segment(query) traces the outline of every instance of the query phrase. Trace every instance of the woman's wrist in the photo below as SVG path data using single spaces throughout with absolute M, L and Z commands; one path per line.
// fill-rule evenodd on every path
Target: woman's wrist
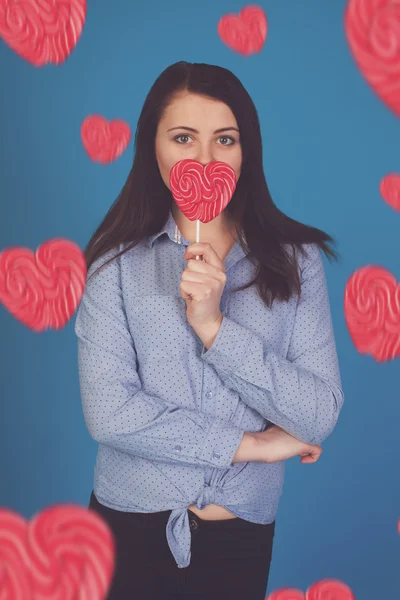
M 232 462 L 233 463 L 255 461 L 262 461 L 262 456 L 260 440 L 258 434 L 255 432 L 245 432 L 243 437 Z

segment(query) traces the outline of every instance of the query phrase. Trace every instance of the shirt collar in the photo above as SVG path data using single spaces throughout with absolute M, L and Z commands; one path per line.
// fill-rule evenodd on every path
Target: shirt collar
M 170 210 L 169 213 L 168 218 L 163 228 L 156 234 L 147 237 L 147 243 L 150 248 L 152 248 L 155 241 L 157 239 L 164 234 L 167 234 L 172 241 L 178 244 L 187 246 L 191 244 L 181 233 Z M 246 255 L 240 244 L 236 241 L 229 254 L 225 262 L 228 266 Z
M 181 244 L 189 245 L 189 243 L 182 235 L 173 217 L 171 210 L 170 211 L 166 223 L 160 231 L 154 235 L 148 237 L 148 246 L 151 248 L 157 238 L 166 233 L 172 241 L 176 243 Z

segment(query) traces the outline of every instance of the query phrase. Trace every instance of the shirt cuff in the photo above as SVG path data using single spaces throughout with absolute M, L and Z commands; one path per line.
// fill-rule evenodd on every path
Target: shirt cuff
M 230 467 L 239 446 L 246 431 L 238 428 L 227 422 L 225 423 L 219 420 L 214 422 L 206 438 L 203 449 L 199 458 L 219 468 L 223 468 Z
M 203 360 L 217 368 L 219 373 L 228 376 L 232 373 L 238 370 L 244 361 L 244 357 L 251 342 L 255 334 L 243 326 L 224 316 L 219 330 L 212 346 L 200 356 Z

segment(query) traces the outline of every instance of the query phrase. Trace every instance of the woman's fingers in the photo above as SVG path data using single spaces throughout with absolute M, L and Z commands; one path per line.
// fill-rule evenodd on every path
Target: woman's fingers
M 320 457 L 322 453 L 322 449 L 320 449 L 315 451 L 311 454 L 308 454 L 301 457 L 301 462 L 304 463 L 315 463 Z
M 300 463 L 312 463 L 316 461 L 310 456 L 304 456 L 306 457 L 301 457 Z

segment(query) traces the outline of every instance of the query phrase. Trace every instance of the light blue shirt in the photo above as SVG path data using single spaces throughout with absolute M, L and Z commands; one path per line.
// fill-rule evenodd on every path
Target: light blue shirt
M 78 311 L 75 328 L 78 339 L 79 376 L 84 418 L 90 434 L 99 444 L 94 476 L 94 493 L 101 503 L 115 510 L 147 513 L 172 510 L 166 529 L 167 541 L 179 568 L 190 565 L 191 536 L 187 508 L 194 503 L 200 510 L 210 503 L 221 505 L 238 517 L 255 523 L 268 524 L 275 519 L 283 484 L 284 462 L 269 464 L 259 462 L 231 463 L 245 432 L 261 432 L 274 423 L 305 443 L 321 443 L 334 429 L 344 398 L 342 389 L 324 268 L 320 249 L 314 244 L 305 245 L 309 257 L 298 257 L 302 286 L 301 301 L 295 296 L 288 302 L 275 301 L 271 310 L 263 303 L 255 286 L 232 294 L 231 290 L 249 281 L 256 271 L 238 242 L 225 259 L 227 281 L 221 300 L 222 324 L 213 345 L 207 350 L 186 320 L 186 305 L 178 287 L 187 262 L 183 257 L 188 242 L 180 233 L 170 212 L 166 226 L 158 234 L 142 240 L 140 244 L 99 271 L 86 285 Z M 90 267 L 89 275 L 116 252 L 109 252 Z

